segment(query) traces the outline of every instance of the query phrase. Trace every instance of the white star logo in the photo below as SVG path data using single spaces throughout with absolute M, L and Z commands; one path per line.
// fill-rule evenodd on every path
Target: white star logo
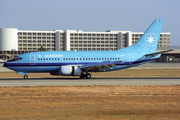
M 152 40 L 155 38 L 151 36 L 146 38 L 148 38 L 147 42 L 148 40 L 149 43 L 148 44 L 152 43 L 153 45 L 153 41 L 154 41 L 156 40 Z

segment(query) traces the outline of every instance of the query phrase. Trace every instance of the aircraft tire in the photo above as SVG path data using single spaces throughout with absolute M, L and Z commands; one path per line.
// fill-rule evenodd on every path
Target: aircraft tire
M 28 79 L 28 75 L 24 75 L 24 79 Z
M 79 77 L 82 79 L 86 76 L 84 75 L 86 74 L 82 73 L 81 74 Z
M 82 79 L 85 78 L 83 76 L 79 76 L 81 80 Z
M 91 74 L 87 73 L 86 76 L 87 79 L 90 79 L 91 78 Z

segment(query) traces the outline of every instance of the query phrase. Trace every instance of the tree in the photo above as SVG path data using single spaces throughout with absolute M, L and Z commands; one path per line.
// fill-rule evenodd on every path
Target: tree
M 44 49 L 42 45 L 41 48 L 38 49 L 38 51 L 47 51 L 47 49 L 45 47 Z

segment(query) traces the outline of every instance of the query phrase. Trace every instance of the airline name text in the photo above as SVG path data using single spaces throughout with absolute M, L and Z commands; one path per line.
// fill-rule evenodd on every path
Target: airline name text
M 45 55 L 45 57 L 65 57 L 63 55 L 59 54 L 54 54 L 50 55 Z

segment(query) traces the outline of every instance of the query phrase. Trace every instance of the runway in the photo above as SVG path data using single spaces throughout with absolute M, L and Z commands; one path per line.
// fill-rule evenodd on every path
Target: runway
M 121 78 L 96 78 L 88 79 L 70 78 L 31 78 L 27 79 L 13 78 L 0 78 L 0 85 L 1 87 L 8 86 L 85 86 L 105 85 L 180 85 L 180 77 L 123 77 Z

